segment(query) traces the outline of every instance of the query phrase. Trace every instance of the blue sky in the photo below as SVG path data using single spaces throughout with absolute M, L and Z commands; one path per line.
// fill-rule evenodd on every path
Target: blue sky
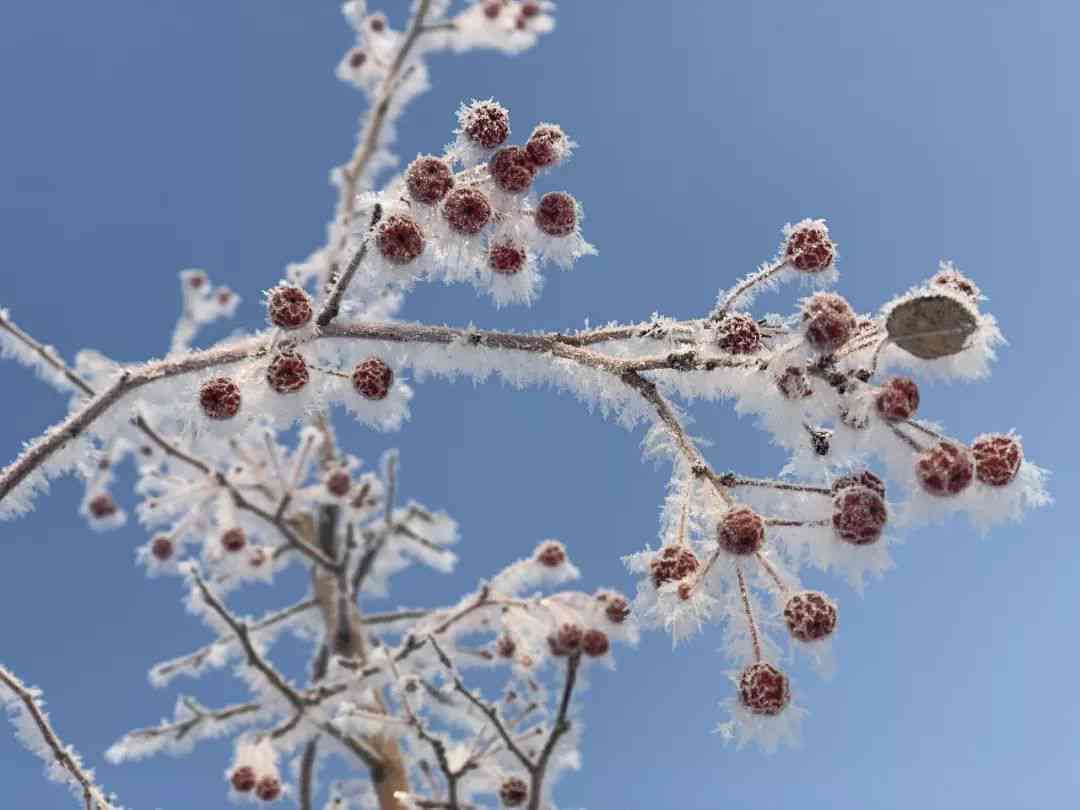
M 497 310 L 465 288 L 421 288 L 405 307 L 404 318 L 501 328 L 576 328 L 585 321 L 703 314 L 720 288 L 773 254 L 782 224 L 809 216 L 826 217 L 842 251 L 840 290 L 863 312 L 932 274 L 940 258 L 951 258 L 982 286 L 1008 340 L 989 382 L 923 385 L 923 411 L 968 440 L 984 430 L 1020 430 L 1028 456 L 1051 470 L 1056 506 L 982 537 L 955 520 L 907 534 L 894 570 L 859 598 L 838 578 L 807 577 L 841 602 L 837 675 L 827 684 L 802 667 L 793 672 L 808 718 L 801 749 L 772 755 L 729 749 L 709 733 L 729 692 L 716 629 L 671 652 L 668 638 L 652 634 L 585 694 L 585 769 L 560 784 L 564 808 L 921 808 L 1069 806 L 1080 787 L 1080 704 L 1074 694 L 1078 511 L 1076 505 L 1076 272 L 1077 102 L 1077 4 L 1034 0 L 684 3 L 564 2 L 556 32 L 520 58 L 478 53 L 434 59 L 435 89 L 417 100 L 401 124 L 400 155 L 436 150 L 448 140 L 459 100 L 493 95 L 509 107 L 520 131 L 543 119 L 560 122 L 582 146 L 551 183 L 571 190 L 587 207 L 586 235 L 601 254 L 550 280 L 538 305 Z M 238 322 L 260 323 L 259 292 L 321 241 L 333 201 L 326 172 L 351 151 L 360 98 L 331 75 L 351 36 L 334 3 L 112 0 L 109 4 L 8 4 L 0 13 L 0 72 L 5 114 L 0 130 L 0 304 L 67 356 L 87 346 L 124 361 L 165 352 L 178 306 L 176 271 L 196 266 L 245 295 Z M 551 392 L 433 381 L 420 385 L 411 421 L 399 436 L 343 428 L 347 445 L 372 462 L 386 446 L 401 447 L 405 493 L 457 517 L 464 533 L 458 576 L 409 575 L 390 604 L 414 604 L 409 588 L 444 600 L 549 536 L 568 542 L 589 586 L 633 587 L 618 558 L 654 541 L 666 472 L 640 462 L 639 438 Z M 139 528 L 92 536 L 77 517 L 78 486 L 66 480 L 25 520 L 0 525 L 0 660 L 45 690 L 59 729 L 132 808 L 224 807 L 225 744 L 207 744 L 190 758 L 110 767 L 100 755 L 122 732 L 171 713 L 175 691 L 154 691 L 145 680 L 149 665 L 205 642 L 207 633 L 179 607 L 177 581 L 146 581 L 133 563 Z M 63 403 L 22 369 L 0 364 L 0 456 L 7 458 L 62 413 Z M 783 458 L 750 423 L 714 406 L 694 409 L 696 433 L 715 441 L 708 454 L 715 467 L 775 473 Z M 8 807 L 69 808 L 70 796 L 42 780 L 37 763 L 0 731 L 0 779 Z M 238 698 L 238 688 L 225 676 L 182 686 L 209 704 Z M 791 309 L 794 291 L 759 300 L 759 311 Z M 297 576 L 280 583 L 279 599 L 303 595 Z M 406 3 L 386 0 L 391 19 L 400 26 Z

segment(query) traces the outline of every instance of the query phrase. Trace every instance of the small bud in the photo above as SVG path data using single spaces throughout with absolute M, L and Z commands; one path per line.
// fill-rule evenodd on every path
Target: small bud
M 513 808 L 522 806 L 528 798 L 528 787 L 526 783 L 523 779 L 516 777 L 510 777 L 503 782 L 499 790 L 499 796 L 501 801 L 504 806 Z
M 842 488 L 834 498 L 832 522 L 835 532 L 840 539 L 856 545 L 865 545 L 875 542 L 880 536 L 887 520 L 887 509 L 883 498 L 874 491 L 866 487 L 855 485 Z
M 837 624 L 837 607 L 825 594 L 814 591 L 802 591 L 789 595 L 784 607 L 784 619 L 791 635 L 800 641 L 809 642 L 821 640 L 832 634 Z
M 402 215 L 390 215 L 376 226 L 376 242 L 381 255 L 391 264 L 403 266 L 412 262 L 422 254 L 425 248 L 425 241 L 423 231 L 412 219 Z
M 789 400 L 796 400 L 810 397 L 814 394 L 809 378 L 804 369 L 794 366 L 788 366 L 783 372 L 776 377 L 776 384 L 782 395 Z
M 819 292 L 811 296 L 804 304 L 802 317 L 804 322 L 806 340 L 812 348 L 823 354 L 831 354 L 845 344 L 854 332 L 857 323 L 855 315 L 847 301 L 842 297 L 833 293 Z
M 916 459 L 915 468 L 916 475 L 922 487 L 927 493 L 937 496 L 946 496 L 958 494 L 969 486 L 974 476 L 974 459 L 970 451 L 961 445 L 947 441 L 942 441 L 935 447 L 920 454 Z
M 771 664 L 759 662 L 749 666 L 741 672 L 739 683 L 739 699 L 742 705 L 754 714 L 773 716 L 779 714 L 790 702 L 790 690 L 787 676 Z
M 538 228 L 547 235 L 557 237 L 565 237 L 574 232 L 577 222 L 576 202 L 572 196 L 563 192 L 549 192 L 542 197 L 534 213 L 534 219 Z
M 87 505 L 88 510 L 93 517 L 99 519 L 104 519 L 115 515 L 119 510 L 112 498 L 108 493 L 102 493 L 92 498 Z
M 394 381 L 394 372 L 384 361 L 376 357 L 371 357 L 357 364 L 353 372 L 352 379 L 354 389 L 365 399 L 377 401 L 387 397 Z
M 717 525 L 717 540 L 720 546 L 729 553 L 737 555 L 746 555 L 756 553 L 762 546 L 765 539 L 765 527 L 763 519 L 751 509 L 746 507 L 736 507 L 725 513 Z
M 548 637 L 549 648 L 552 655 L 558 657 L 564 657 L 576 653 L 580 650 L 585 632 L 577 624 L 565 623 L 560 626 L 556 632 Z
M 532 183 L 535 171 L 534 165 L 525 149 L 517 146 L 507 146 L 498 150 L 489 162 L 489 171 L 496 186 L 505 192 L 517 194 L 527 191 Z
M 752 354 L 761 348 L 761 334 L 757 324 L 752 317 L 743 313 L 731 313 L 726 316 L 719 326 L 718 331 L 718 344 L 722 350 L 734 354 Z
M 490 243 L 488 253 L 488 266 L 492 271 L 501 275 L 511 276 L 519 272 L 524 268 L 527 258 L 526 249 L 509 241 L 502 241 Z
M 1003 487 L 1012 482 L 1018 473 L 1023 459 L 1023 452 L 1021 444 L 1015 437 L 999 434 L 981 436 L 972 444 L 972 451 L 975 461 L 976 475 L 981 482 L 994 487 Z
M 433 156 L 428 155 L 418 157 L 410 164 L 406 172 L 406 185 L 412 199 L 428 205 L 432 205 L 442 200 L 454 185 L 453 174 L 445 161 Z
M 256 787 L 257 778 L 254 769 L 249 766 L 240 766 L 233 771 L 230 778 L 231 785 L 236 792 L 246 793 L 251 791 Z
M 832 264 L 836 255 L 835 244 L 828 236 L 828 230 L 823 221 L 805 220 L 789 230 L 782 251 L 787 264 L 799 271 L 811 274 L 827 270 Z
M 564 564 L 566 560 L 565 550 L 561 543 L 553 542 L 543 544 L 538 550 L 535 559 L 542 565 L 549 568 L 556 568 Z
M 498 17 L 502 7 L 500 0 L 496 0 L 492 2 L 486 2 L 483 7 L 483 13 L 488 19 L 493 20 Z
M 699 566 L 699 562 L 691 549 L 687 546 L 670 545 L 660 550 L 650 563 L 651 576 L 655 587 L 659 588 L 666 583 L 680 580 L 696 572 Z
M 490 222 L 492 215 L 492 208 L 486 196 L 479 189 L 464 187 L 450 191 L 443 204 L 442 213 L 450 228 L 457 233 L 464 235 L 476 235 Z
M 268 300 L 268 318 L 274 325 L 287 330 L 294 330 L 302 327 L 310 321 L 313 313 L 310 299 L 306 292 L 299 287 L 282 285 L 272 290 Z
M 161 562 L 165 562 L 173 556 L 174 550 L 174 544 L 168 536 L 162 535 L 154 538 L 151 544 L 151 553 L 154 558 Z
M 581 647 L 585 655 L 595 658 L 603 656 L 607 654 L 610 648 L 610 643 L 607 635 L 600 630 L 590 629 L 583 636 Z
M 877 394 L 876 399 L 877 410 L 886 421 L 906 421 L 914 415 L 918 407 L 920 399 L 918 387 L 915 382 L 908 378 L 894 377 L 885 382 Z
M 280 781 L 277 777 L 270 775 L 265 775 L 259 779 L 255 787 L 255 794 L 258 799 L 267 802 L 272 802 L 279 798 L 281 794 L 281 785 Z
M 296 393 L 306 386 L 309 381 L 309 372 L 304 358 L 299 354 L 289 350 L 284 350 L 277 354 L 268 366 L 266 378 L 268 383 L 273 390 L 280 394 Z
M 537 167 L 548 167 L 561 161 L 565 156 L 568 150 L 568 142 L 564 132 L 556 125 L 540 125 L 535 128 L 526 144 L 525 149 L 532 163 Z
M 461 114 L 461 131 L 472 142 L 486 149 L 494 149 L 506 141 L 510 131 L 508 111 L 493 101 L 474 103 Z
M 881 478 L 866 469 L 858 472 L 839 477 L 832 484 L 832 493 L 835 495 L 845 488 L 855 486 L 864 486 L 878 494 L 881 498 L 885 498 L 886 488 Z
M 202 384 L 199 393 L 199 403 L 205 415 L 209 418 L 215 420 L 226 420 L 235 417 L 240 410 L 242 399 L 240 389 L 234 381 L 227 377 L 216 377 Z

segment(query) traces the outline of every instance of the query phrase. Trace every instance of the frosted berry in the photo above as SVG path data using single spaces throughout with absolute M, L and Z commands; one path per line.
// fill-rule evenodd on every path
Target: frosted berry
M 258 799 L 267 802 L 272 802 L 279 798 L 281 794 L 281 785 L 280 781 L 277 777 L 270 775 L 265 775 L 259 779 L 255 787 L 255 794 Z
M 1023 457 L 1022 445 L 1015 437 L 999 434 L 981 436 L 972 444 L 972 451 L 975 461 L 976 475 L 980 481 L 990 486 L 999 487 L 1005 486 L 1012 482 L 1018 473 Z
M 380 14 L 370 16 L 369 21 L 369 26 L 372 31 L 376 33 L 382 33 L 386 27 L 386 18 Z
M 844 298 L 832 293 L 820 292 L 811 296 L 804 305 L 803 313 L 806 341 L 817 351 L 826 354 L 834 352 L 846 343 L 856 329 L 857 321 L 852 308 Z
M 452 230 L 463 235 L 476 235 L 490 222 L 492 215 L 492 208 L 485 194 L 478 189 L 465 187 L 453 190 L 447 196 L 443 204 L 443 215 Z
M 791 594 L 784 605 L 784 619 L 791 635 L 800 641 L 809 642 L 821 640 L 832 634 L 836 627 L 838 615 L 836 605 L 824 594 L 814 591 L 802 591 Z
M 231 553 L 236 553 L 243 549 L 246 544 L 246 533 L 242 528 L 234 527 L 224 532 L 221 537 L 221 543 L 225 550 Z
M 577 222 L 577 216 L 576 203 L 573 197 L 563 192 L 549 192 L 542 197 L 534 213 L 534 219 L 537 226 L 542 232 L 550 236 L 559 237 L 565 237 L 574 232 Z
M 224 305 L 228 304 L 231 301 L 233 294 L 229 289 L 220 289 L 217 293 L 217 300 L 219 304 Z
M 288 394 L 300 391 L 309 382 L 309 372 L 304 358 L 296 352 L 286 350 L 276 355 L 269 365 L 267 371 L 267 382 L 274 391 L 280 394 Z
M 840 539 L 856 545 L 863 545 L 875 542 L 880 536 L 887 520 L 887 509 L 884 499 L 871 489 L 861 486 L 851 486 L 843 488 L 834 498 L 832 522 L 835 532 Z
M 409 166 L 406 172 L 406 186 L 412 199 L 425 204 L 432 205 L 442 200 L 454 185 L 452 173 L 446 162 L 436 157 L 428 155 L 417 157 Z
M 761 335 L 757 324 L 752 317 L 743 313 L 733 313 L 726 316 L 719 326 L 718 331 L 719 335 L 718 340 L 719 345 L 722 350 L 733 354 L 748 354 L 758 351 L 761 347 Z
M 310 298 L 305 291 L 298 287 L 292 286 L 279 286 L 272 291 L 268 299 L 268 316 L 272 324 L 283 329 L 290 330 L 301 328 L 311 320 L 313 313 Z
M 600 630 L 590 629 L 584 635 L 581 645 L 582 650 L 584 654 L 590 657 L 600 657 L 608 653 L 610 647 L 610 643 L 607 635 Z
M 256 773 L 251 766 L 241 766 L 234 769 L 230 777 L 230 781 L 233 789 L 239 792 L 244 793 L 250 792 L 255 788 L 257 781 Z
M 699 562 L 690 547 L 673 545 L 667 546 L 660 550 L 650 563 L 651 576 L 655 587 L 659 588 L 666 583 L 680 580 L 696 572 L 699 566 Z
M 357 69 L 363 66 L 366 61 L 367 57 L 364 51 L 356 49 L 349 55 L 349 64 L 353 69 Z
M 895 377 L 886 381 L 878 392 L 876 398 L 877 409 L 883 418 L 889 421 L 906 421 L 914 415 L 918 407 L 920 399 L 918 386 L 915 382 L 907 378 Z
M 119 510 L 112 498 L 108 493 L 102 493 L 92 498 L 87 505 L 88 512 L 95 518 L 100 519 L 108 518 L 116 514 Z
M 514 275 L 523 269 L 527 260 L 526 249 L 509 241 L 493 242 L 489 247 L 488 254 L 488 266 L 492 271 L 501 275 Z
M 563 623 L 557 631 L 548 637 L 548 643 L 552 656 L 563 657 L 577 653 L 581 648 L 584 636 L 584 632 L 580 626 L 570 623 Z
M 540 7 L 538 3 L 534 2 L 525 2 L 522 7 L 520 12 L 523 17 L 528 18 L 534 17 L 540 13 Z
M 205 415 L 209 418 L 215 420 L 226 420 L 235 417 L 240 410 L 242 399 L 240 388 L 233 380 L 227 377 L 218 377 L 209 380 L 202 384 L 199 393 L 199 404 Z
M 380 222 L 376 229 L 376 243 L 381 255 L 391 264 L 403 266 L 412 262 L 424 252 L 425 240 L 422 229 L 411 219 L 402 215 L 392 215 Z
M 494 149 L 506 141 L 510 131 L 508 112 L 497 103 L 489 101 L 475 104 L 470 107 L 461 116 L 462 133 L 472 142 L 486 149 Z
M 769 663 L 757 662 L 743 670 L 739 679 L 739 699 L 742 705 L 752 713 L 762 715 L 778 715 L 790 702 L 790 690 L 787 675 Z
M 782 395 L 789 400 L 797 400 L 812 396 L 814 392 L 808 376 L 802 367 L 790 366 L 776 377 L 776 384 Z
M 845 488 L 856 486 L 863 486 L 869 488 L 881 497 L 885 498 L 886 488 L 881 478 L 866 469 L 858 472 L 839 477 L 832 483 L 832 493 L 835 495 Z
M 615 624 L 623 624 L 630 614 L 630 609 L 629 604 L 625 598 L 621 596 L 614 596 L 608 602 L 605 608 L 605 614 L 608 620 Z
M 526 783 L 523 779 L 516 777 L 510 777 L 505 780 L 500 787 L 499 792 L 499 796 L 503 805 L 507 807 L 519 807 L 523 805 L 528 798 L 528 787 Z
M 508 146 L 498 150 L 489 162 L 489 171 L 496 186 L 506 192 L 516 194 L 527 191 L 532 183 L 535 171 L 534 165 L 525 149 L 517 146 Z
M 512 659 L 516 652 L 516 643 L 512 637 L 508 635 L 501 635 L 496 642 L 496 652 L 499 657 L 506 659 Z
M 495 2 L 488 2 L 483 5 L 483 14 L 489 19 L 493 20 L 498 17 L 502 7 L 502 3 L 496 0 Z
M 205 284 L 206 280 L 205 276 L 201 274 L 192 274 L 188 281 L 190 287 L 194 289 L 200 289 Z
M 737 507 L 724 514 L 717 526 L 717 539 L 720 546 L 729 553 L 739 555 L 753 554 L 761 548 L 765 539 L 765 527 L 763 519 L 751 509 L 746 507 Z
M 164 562 L 168 560 L 173 556 L 174 550 L 174 545 L 171 539 L 167 536 L 161 535 L 153 539 L 150 550 L 153 557 L 159 561 Z
M 807 273 L 817 273 L 828 269 L 832 264 L 835 257 L 835 244 L 829 237 L 825 223 L 805 222 L 796 226 L 789 232 L 783 250 L 786 263 L 799 271 Z
M 549 568 L 556 568 L 562 565 L 566 560 L 565 550 L 561 544 L 554 542 L 543 544 L 537 551 L 535 559 L 542 565 Z
M 357 364 L 353 372 L 352 380 L 355 390 L 365 399 L 377 401 L 386 398 L 392 386 L 394 378 L 393 370 L 382 360 L 376 357 L 371 357 Z
M 339 468 L 329 473 L 325 479 L 324 484 L 328 492 L 335 497 L 343 497 L 347 495 L 352 485 L 352 480 L 347 469 Z
M 526 144 L 525 149 L 532 163 L 537 167 L 546 167 L 558 163 L 563 157 L 567 150 L 567 139 L 561 128 L 553 125 L 540 125 L 535 128 Z
M 920 454 L 916 460 L 915 471 L 920 484 L 927 493 L 938 496 L 946 496 L 958 494 L 969 486 L 974 476 L 974 458 L 968 449 L 954 442 L 942 441 L 935 447 Z
M 981 295 L 980 289 L 969 279 L 951 266 L 943 266 L 931 279 L 931 284 L 951 289 L 959 292 L 973 301 L 977 301 Z

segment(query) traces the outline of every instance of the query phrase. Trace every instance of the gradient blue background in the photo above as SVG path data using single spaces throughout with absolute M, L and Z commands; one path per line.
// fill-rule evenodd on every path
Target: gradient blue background
M 538 306 L 497 311 L 465 288 L 423 288 L 408 302 L 404 317 L 503 328 L 565 328 L 662 312 L 690 318 L 706 311 L 718 289 L 772 254 L 783 222 L 824 215 L 842 248 L 842 290 L 862 312 L 930 275 L 941 257 L 951 257 L 983 287 L 1009 341 L 989 383 L 923 386 L 924 410 L 967 440 L 983 430 L 1021 429 L 1029 457 L 1052 469 L 1057 505 L 981 539 L 959 520 L 909 534 L 894 570 L 861 600 L 836 578 L 809 577 L 842 603 L 838 675 L 827 684 L 800 667 L 795 685 L 809 710 L 802 749 L 769 756 L 730 749 L 709 733 L 729 692 L 715 629 L 672 654 L 667 636 L 650 634 L 637 652 L 621 651 L 617 674 L 597 674 L 586 697 L 585 770 L 564 780 L 557 794 L 564 808 L 1034 808 L 1073 806 L 1080 784 L 1080 705 L 1076 693 L 1077 476 L 1076 281 L 1078 6 L 1069 2 L 710 2 L 564 2 L 557 32 L 521 58 L 481 52 L 433 59 L 436 89 L 417 100 L 402 123 L 401 155 L 436 149 L 448 140 L 459 99 L 494 95 L 510 107 L 519 136 L 539 120 L 561 121 L 583 147 L 550 184 L 577 193 L 588 209 L 587 234 L 602 253 L 553 278 Z M 68 356 L 88 345 L 124 361 L 164 352 L 178 307 L 176 271 L 193 265 L 244 294 L 239 324 L 260 323 L 259 292 L 322 240 L 333 200 L 326 173 L 351 151 L 361 98 L 331 75 L 351 38 L 335 2 L 113 0 L 103 4 L 8 3 L 0 12 L 0 304 Z M 403 576 L 391 605 L 446 599 L 548 535 L 565 539 L 585 573 L 584 586 L 633 587 L 618 558 L 654 540 L 666 471 L 640 463 L 639 440 L 553 392 L 431 382 L 420 387 L 411 422 L 399 436 L 344 429 L 346 443 L 370 461 L 389 445 L 402 448 L 404 492 L 459 518 L 464 559 L 458 577 Z M 92 536 L 76 514 L 79 487 L 67 479 L 25 520 L 0 525 L 0 659 L 45 691 L 59 728 L 132 809 L 222 807 L 226 745 L 207 743 L 192 757 L 110 767 L 101 754 L 123 732 L 170 714 L 176 690 L 154 691 L 145 680 L 148 665 L 203 643 L 208 633 L 179 606 L 176 580 L 146 581 L 132 560 L 140 529 Z M 61 401 L 20 367 L 0 364 L 0 458 L 62 415 Z M 719 406 L 694 410 L 715 466 L 769 474 L 783 461 L 764 436 Z M 63 789 L 43 783 L 38 765 L 0 729 L 0 806 L 45 809 L 74 807 Z M 224 674 L 176 686 L 216 705 L 243 695 Z M 298 574 L 279 583 L 277 600 L 303 595 Z M 759 301 L 761 310 L 789 310 L 795 292 Z M 291 672 L 302 672 L 301 645 L 281 647 Z M 392 20 L 400 27 L 406 3 L 387 0 Z

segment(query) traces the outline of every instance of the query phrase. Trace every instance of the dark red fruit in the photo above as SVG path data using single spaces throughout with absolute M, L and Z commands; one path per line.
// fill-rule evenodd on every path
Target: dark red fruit
M 251 791 L 256 787 L 257 779 L 254 769 L 249 766 L 240 766 L 233 771 L 231 775 L 230 780 L 233 789 L 244 794 Z
M 407 265 L 419 257 L 425 249 L 425 241 L 423 231 L 412 219 L 402 215 L 391 215 L 381 222 L 376 228 L 376 242 L 381 255 L 392 264 L 400 266 Z
M 542 197 L 534 213 L 534 219 L 538 228 L 547 235 L 557 237 L 565 237 L 574 232 L 577 222 L 576 202 L 573 197 L 563 192 L 549 192 Z
M 528 798 L 528 787 L 526 783 L 523 779 L 516 777 L 510 777 L 505 780 L 500 787 L 499 792 L 499 796 L 501 801 L 504 806 L 513 808 L 522 806 Z
M 221 543 L 225 550 L 231 553 L 235 553 L 243 549 L 246 544 L 246 534 L 242 528 L 234 527 L 224 532 L 221 537 Z
M 917 410 L 920 399 L 918 385 L 908 378 L 894 377 L 885 382 L 877 394 L 876 403 L 878 411 L 885 420 L 892 421 L 905 421 L 911 418 Z
M 585 634 L 582 640 L 581 647 L 584 654 L 590 657 L 600 657 L 608 653 L 610 647 L 610 643 L 607 635 L 600 630 L 590 629 Z
M 831 293 L 819 292 L 810 297 L 804 305 L 803 312 L 806 340 L 815 350 L 824 354 L 831 354 L 845 344 L 856 329 L 857 321 L 853 310 L 844 297 Z
M 269 365 L 267 371 L 267 381 L 271 388 L 279 394 L 288 394 L 300 391 L 309 381 L 309 373 L 304 357 L 292 351 L 286 350 L 276 355 Z
M 948 496 L 958 494 L 969 486 L 974 476 L 975 459 L 965 446 L 943 440 L 935 447 L 920 454 L 916 460 L 915 471 L 920 484 L 927 493 L 937 496 Z
M 835 244 L 829 238 L 825 226 L 809 224 L 796 227 L 787 238 L 784 250 L 784 255 L 787 263 L 802 272 L 815 273 L 825 270 L 832 264 L 835 256 Z
M 887 520 L 887 510 L 885 502 L 878 493 L 864 486 L 843 487 L 834 498 L 832 522 L 835 531 L 839 538 L 852 544 L 863 545 L 875 542 L 880 536 Z
M 787 676 L 771 664 L 758 662 L 744 669 L 739 678 L 739 698 L 742 705 L 754 714 L 774 716 L 780 713 L 790 702 L 790 690 Z
M 729 553 L 739 555 L 753 554 L 761 548 L 765 539 L 765 527 L 763 519 L 750 508 L 737 507 L 724 514 L 717 526 L 717 539 L 720 546 Z
M 527 191 L 531 185 L 534 177 L 535 167 L 526 150 L 517 146 L 507 146 L 498 150 L 489 162 L 489 171 L 496 186 L 505 192 L 517 194 Z
M 550 568 L 556 568 L 562 565 L 566 560 L 566 556 L 565 551 L 561 544 L 553 542 L 544 544 L 537 552 L 535 559 L 541 564 Z
M 474 106 L 467 112 L 462 122 L 462 131 L 469 140 L 486 149 L 492 149 L 504 143 L 510 133 L 508 112 L 493 102 L 485 102 Z
M 804 642 L 811 642 L 821 640 L 832 634 L 836 627 L 838 615 L 836 605 L 823 594 L 815 591 L 804 591 L 791 594 L 784 605 L 784 618 L 790 633 L 795 638 Z
M 691 549 L 686 546 L 671 545 L 663 548 L 653 559 L 650 564 L 651 575 L 655 587 L 659 588 L 666 583 L 680 580 L 696 572 L 699 566 L 699 562 Z
M 524 248 L 509 241 L 503 241 L 490 244 L 488 254 L 488 266 L 492 271 L 501 275 L 513 275 L 521 271 L 524 267 L 528 256 Z
M 976 475 L 980 481 L 990 486 L 999 487 L 1006 486 L 1014 480 L 1019 471 L 1023 458 L 1023 450 L 1019 440 L 1011 436 L 996 434 L 981 437 L 972 444 L 972 451 L 975 461 Z
M 447 196 L 443 204 L 443 215 L 452 230 L 463 235 L 476 235 L 488 224 L 492 216 L 492 208 L 485 194 L 476 188 L 463 187 L 453 190 Z
M 758 351 L 761 347 L 761 335 L 757 324 L 752 317 L 742 313 L 733 313 L 726 316 L 718 328 L 718 343 L 721 349 L 727 352 L 735 354 L 748 354 Z
M 163 535 L 154 538 L 151 544 L 151 553 L 154 558 L 161 562 L 165 562 L 173 556 L 174 550 L 174 546 L 173 541 L 168 537 Z
M 268 315 L 270 320 L 274 325 L 287 330 L 294 330 L 302 327 L 310 321 L 313 313 L 310 299 L 306 292 L 296 286 L 282 286 L 273 290 L 268 300 Z
M 408 168 L 406 174 L 406 185 L 410 195 L 415 200 L 425 204 L 432 205 L 442 200 L 454 185 L 453 175 L 446 162 L 434 156 L 422 156 L 415 159 Z
M 110 517 L 116 514 L 119 510 L 112 498 L 108 493 L 103 493 L 93 497 L 89 502 L 87 506 L 89 512 L 94 518 L 103 519 Z
M 216 377 L 202 384 L 199 394 L 199 403 L 205 415 L 209 418 L 215 420 L 226 420 L 236 416 L 240 409 L 242 401 L 240 389 L 234 381 L 227 377 Z
M 392 386 L 394 378 L 393 370 L 383 361 L 376 357 L 371 357 L 356 365 L 352 377 L 353 386 L 360 395 L 369 400 L 379 401 L 386 398 Z

